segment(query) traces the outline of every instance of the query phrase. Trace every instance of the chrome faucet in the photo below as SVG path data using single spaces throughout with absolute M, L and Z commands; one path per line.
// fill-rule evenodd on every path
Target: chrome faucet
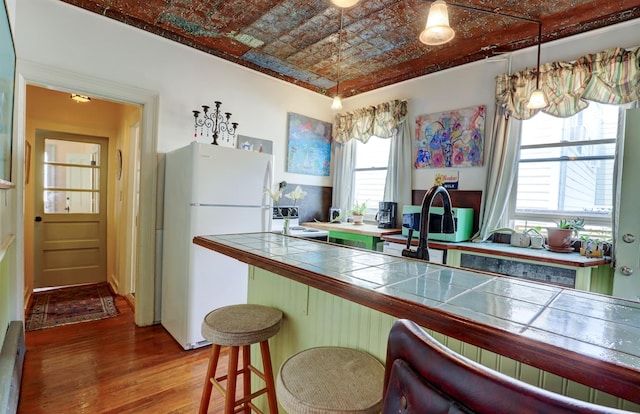
M 442 200 L 444 211 L 441 224 L 442 233 L 455 233 L 455 224 L 453 216 L 452 206 L 450 196 L 447 190 L 441 186 L 433 186 L 428 190 L 423 199 L 421 207 L 421 213 L 419 227 L 419 243 L 417 249 L 414 251 L 410 249 L 413 231 L 410 227 L 406 247 L 402 252 L 402 256 L 407 257 L 415 258 L 429 261 L 428 244 L 428 236 L 430 220 L 429 210 L 437 194 Z

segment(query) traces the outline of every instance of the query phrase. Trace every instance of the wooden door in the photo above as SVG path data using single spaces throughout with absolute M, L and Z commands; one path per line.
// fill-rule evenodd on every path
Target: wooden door
M 35 147 L 35 183 L 34 210 L 35 214 L 34 237 L 34 288 L 102 282 L 106 280 L 106 221 L 108 140 L 104 138 L 37 130 Z

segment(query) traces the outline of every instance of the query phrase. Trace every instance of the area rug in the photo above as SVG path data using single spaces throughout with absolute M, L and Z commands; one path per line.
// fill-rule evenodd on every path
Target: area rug
M 96 284 L 68 287 L 59 289 L 37 292 L 33 294 L 32 305 L 27 318 L 25 329 L 31 331 L 77 323 L 98 320 L 118 316 L 118 310 L 115 304 L 114 296 L 106 283 Z

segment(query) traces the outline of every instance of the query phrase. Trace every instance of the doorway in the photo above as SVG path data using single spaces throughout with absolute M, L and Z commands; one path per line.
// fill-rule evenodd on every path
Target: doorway
M 147 326 L 159 322 L 160 314 L 160 290 L 156 288 L 158 276 L 156 268 L 156 253 L 160 247 L 156 245 L 156 214 L 158 170 L 157 137 L 159 110 L 159 93 L 134 86 L 111 81 L 58 68 L 18 59 L 17 65 L 14 122 L 15 136 L 24 138 L 15 142 L 18 160 L 23 158 L 29 145 L 28 138 L 33 131 L 32 126 L 27 125 L 27 85 L 38 85 L 43 88 L 70 91 L 90 96 L 93 102 L 101 102 L 97 97 L 120 103 L 132 103 L 141 111 L 140 124 L 140 149 L 138 158 L 140 163 L 139 203 L 137 251 L 137 266 L 135 320 L 136 326 Z M 20 244 L 26 246 L 32 245 L 33 241 L 28 239 L 33 230 L 33 212 L 18 208 L 18 221 L 24 223 L 24 227 L 18 226 L 17 237 Z M 27 251 L 18 255 L 19 268 L 16 285 L 23 286 L 25 292 L 29 290 L 28 267 L 33 265 L 33 256 L 29 257 Z M 16 196 L 17 200 L 24 200 L 31 193 L 24 183 L 18 183 Z M 118 200 L 119 196 L 115 188 L 111 191 L 114 181 L 109 181 L 109 192 Z M 110 145 L 109 150 L 110 160 L 116 160 L 115 148 Z M 128 154 L 123 151 L 123 165 L 127 165 Z M 56 124 L 41 127 L 45 129 L 56 130 Z M 23 307 L 29 297 L 25 297 L 18 306 Z M 94 120 L 99 120 L 103 114 L 92 115 Z M 110 166 L 109 171 L 116 170 Z
M 104 100 L 93 97 L 89 102 L 77 103 L 70 99 L 70 93 L 32 85 L 26 85 L 25 139 L 33 153 L 29 164 L 31 169 L 29 182 L 25 182 L 25 284 L 25 298 L 35 289 L 107 281 L 114 291 L 126 297 L 136 289 L 131 280 L 135 280 L 137 258 L 131 254 L 132 232 L 127 218 L 137 213 L 139 190 L 138 181 L 140 174 L 133 169 L 140 164 L 138 151 L 129 152 L 129 147 L 139 147 L 139 129 L 131 129 L 129 125 L 141 125 L 142 106 Z
M 107 191 L 108 139 L 36 129 L 34 159 L 34 211 L 35 215 L 34 234 L 34 270 L 33 281 L 34 289 L 103 282 L 107 281 L 106 227 L 107 221 Z

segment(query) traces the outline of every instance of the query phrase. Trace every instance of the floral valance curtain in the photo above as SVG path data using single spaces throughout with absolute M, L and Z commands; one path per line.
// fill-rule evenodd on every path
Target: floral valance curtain
M 541 111 L 562 118 L 573 116 L 588 106 L 588 100 L 608 104 L 623 104 L 640 100 L 640 48 L 629 50 L 615 48 L 584 56 L 574 62 L 554 62 L 541 65 L 540 86 L 546 95 L 550 105 Z M 506 110 L 509 115 L 521 120 L 528 119 L 535 115 L 539 110 L 529 110 L 526 106 L 530 95 L 536 86 L 535 71 L 527 70 L 510 74 L 504 74 L 496 77 L 496 99 Z
M 335 117 L 333 128 L 333 139 L 340 143 L 345 143 L 353 138 L 365 143 L 374 135 L 381 138 L 391 138 L 398 127 L 398 125 L 404 121 L 407 115 L 407 101 L 394 100 L 373 106 L 357 109 L 351 112 L 338 114 Z

